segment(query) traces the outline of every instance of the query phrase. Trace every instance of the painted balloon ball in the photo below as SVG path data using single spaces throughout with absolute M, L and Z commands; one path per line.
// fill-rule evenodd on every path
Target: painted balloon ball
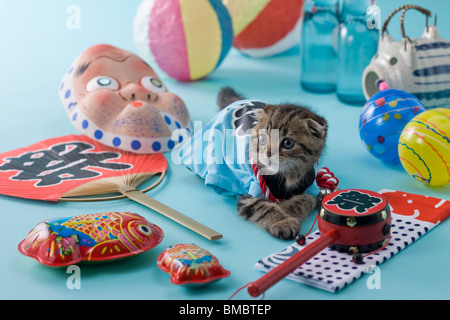
M 398 152 L 398 141 L 403 129 L 409 121 L 417 115 L 426 109 L 417 98 L 403 90 L 388 89 L 384 82 L 381 86 L 381 90 L 370 98 L 364 106 L 360 115 L 359 124 L 359 129 L 360 137 L 369 152 L 377 158 L 386 163 L 395 165 L 400 163 Z
M 302 15 L 304 0 L 264 0 L 254 1 L 232 0 L 222 0 L 228 10 L 232 19 L 234 35 L 233 46 L 245 55 L 258 58 L 273 56 L 291 48 L 299 41 L 301 34 L 301 27 Z
M 233 39 L 233 31 L 231 17 L 221 0 L 192 0 L 188 1 L 176 0 L 142 0 L 134 20 L 133 32 L 135 45 L 140 55 L 146 60 L 156 64 L 164 72 L 170 77 L 182 81 L 190 81 L 202 79 L 217 69 L 227 55 L 232 45 Z
M 407 173 L 417 180 L 431 186 L 444 186 L 450 182 L 450 110 L 445 108 L 435 108 L 437 109 L 428 110 L 413 118 L 405 127 L 400 137 L 398 147 L 401 163 Z

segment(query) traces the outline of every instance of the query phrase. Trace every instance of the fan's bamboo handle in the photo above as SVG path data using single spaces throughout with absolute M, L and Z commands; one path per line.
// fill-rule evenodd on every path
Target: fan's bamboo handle
M 186 227 L 201 235 L 210 240 L 217 240 L 223 237 L 223 235 L 190 218 L 171 208 L 148 196 L 139 190 L 135 189 L 127 190 L 120 191 L 130 199 L 135 201 L 156 211 L 161 214 Z

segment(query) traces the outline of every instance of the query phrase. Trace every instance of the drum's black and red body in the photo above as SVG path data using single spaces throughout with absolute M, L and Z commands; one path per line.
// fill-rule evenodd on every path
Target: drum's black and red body
M 331 230 L 336 230 L 339 234 L 339 236 L 330 247 L 341 252 L 356 253 L 364 253 L 376 250 L 384 246 L 388 240 L 391 222 L 391 216 L 388 202 L 383 196 L 373 191 L 353 189 L 340 190 L 324 197 L 319 213 L 318 225 L 321 236 Z
M 249 284 L 248 291 L 251 296 L 256 297 L 327 247 L 355 255 L 355 262 L 362 263 L 361 253 L 371 252 L 381 248 L 389 241 L 391 218 L 389 205 L 387 201 L 382 195 L 372 191 L 355 189 L 339 190 L 324 196 L 319 213 L 318 226 L 321 237 L 309 244 L 302 250 L 283 262 L 256 281 Z

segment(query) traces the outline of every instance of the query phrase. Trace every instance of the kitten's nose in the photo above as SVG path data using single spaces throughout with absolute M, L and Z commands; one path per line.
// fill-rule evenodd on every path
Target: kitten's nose
M 270 159 L 271 155 L 271 146 L 269 143 L 267 146 L 267 152 L 266 150 L 267 157 L 269 157 Z

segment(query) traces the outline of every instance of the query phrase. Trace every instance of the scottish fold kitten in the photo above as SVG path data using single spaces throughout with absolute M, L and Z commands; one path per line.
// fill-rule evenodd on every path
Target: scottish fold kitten
M 315 182 L 315 167 L 324 149 L 327 135 L 327 120 L 305 107 L 292 104 L 280 104 L 278 105 L 266 105 L 258 115 L 250 142 L 250 149 L 252 154 L 266 184 L 275 198 L 282 201 L 272 201 L 247 195 L 240 196 L 237 205 L 238 212 L 245 219 L 254 223 L 274 236 L 283 239 L 294 239 L 298 234 L 302 223 L 308 215 L 314 211 L 320 204 L 320 198 L 303 192 Z M 231 88 L 227 87 L 221 90 L 218 97 L 218 104 L 221 109 L 238 100 L 244 99 Z M 273 139 L 274 134 L 278 135 L 278 139 Z

